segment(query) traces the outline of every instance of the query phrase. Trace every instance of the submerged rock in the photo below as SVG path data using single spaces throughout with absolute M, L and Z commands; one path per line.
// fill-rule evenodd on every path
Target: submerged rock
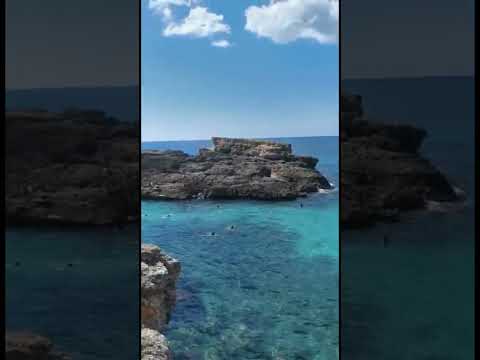
M 138 141 L 139 135 L 138 127 L 133 124 L 112 121 L 101 112 L 89 111 L 68 111 L 64 113 L 36 112 L 7 112 L 5 121 L 6 131 L 5 198 L 6 219 L 8 223 L 26 223 L 30 224 L 47 223 L 83 225 L 125 223 L 137 220 L 139 213 L 138 189 L 139 173 L 138 159 L 139 151 Z
M 242 199 L 275 200 L 294 199 L 324 189 L 332 188 L 328 180 L 315 169 L 318 160 L 312 157 L 293 155 L 291 145 L 268 141 L 258 140 L 219 138 L 213 137 L 214 150 L 201 149 L 197 156 L 190 156 L 180 151 L 150 151 L 142 153 L 142 197 L 152 199 Z
M 181 271 L 181 267 L 178 261 L 163 253 L 159 247 L 152 245 L 143 244 L 141 250 L 141 314 L 142 332 L 141 336 L 142 356 L 142 360 L 167 359 L 171 359 L 172 355 L 169 350 L 168 343 L 165 338 L 161 333 L 169 321 L 176 302 L 176 282 Z
M 341 124 L 341 225 L 345 228 L 356 228 L 370 226 L 379 221 L 397 220 L 399 212 L 425 208 L 428 201 L 450 202 L 460 199 L 443 174 L 438 171 L 430 162 L 419 154 L 419 150 L 427 134 L 425 130 L 405 125 L 390 125 L 368 121 L 363 116 L 361 96 L 342 96 L 342 109 Z
M 52 342 L 48 338 L 34 334 L 13 332 L 5 334 L 5 359 L 10 360 L 70 360 L 71 358 L 65 354 L 55 350 Z

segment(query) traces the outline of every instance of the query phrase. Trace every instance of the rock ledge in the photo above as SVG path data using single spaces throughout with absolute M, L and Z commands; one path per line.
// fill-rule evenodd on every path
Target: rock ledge
M 158 246 L 142 244 L 141 253 L 141 316 L 142 330 L 141 334 L 142 356 L 143 360 L 163 359 L 168 360 L 172 359 L 173 357 L 169 349 L 167 340 L 161 333 L 169 321 L 176 301 L 176 282 L 180 273 L 181 267 L 178 261 L 163 253 Z
M 148 151 L 142 153 L 142 198 L 149 199 L 184 200 L 189 199 L 235 199 L 280 200 L 294 199 L 324 189 L 331 189 L 332 187 L 328 180 L 315 169 L 318 160 L 314 157 L 293 155 L 291 145 L 271 141 L 223 138 L 213 137 L 214 149 L 201 149 L 197 156 L 191 156 L 181 151 Z

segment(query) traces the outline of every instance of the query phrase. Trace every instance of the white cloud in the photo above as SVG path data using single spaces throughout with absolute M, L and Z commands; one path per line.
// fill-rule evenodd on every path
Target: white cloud
M 149 0 L 148 7 L 155 13 L 161 15 L 164 21 L 168 22 L 172 21 L 173 17 L 173 12 L 172 7 L 191 7 L 195 4 L 201 0 Z
M 208 37 L 218 33 L 223 33 L 230 34 L 230 26 L 223 22 L 224 16 L 209 12 L 207 8 L 198 6 L 190 9 L 188 16 L 178 23 L 172 21 L 168 23 L 164 30 L 163 34 L 166 36 L 189 36 L 201 38 L 204 37 Z
M 162 14 L 164 21 L 171 21 L 173 16 L 171 8 L 167 7 L 162 10 Z
M 268 5 L 256 6 L 250 6 L 245 10 L 246 22 L 245 29 L 255 34 L 260 37 L 270 38 L 274 43 L 285 44 L 300 39 L 311 39 L 320 43 L 336 43 L 338 31 L 339 4 L 338 0 L 271 0 Z
M 224 40 L 219 40 L 211 42 L 211 45 L 215 47 L 226 48 L 230 47 L 231 45 L 231 44 L 228 40 L 222 39 Z
M 159 11 L 161 14 L 165 8 L 169 8 L 172 6 L 191 6 L 192 2 L 191 0 L 149 0 L 149 8 L 155 11 Z

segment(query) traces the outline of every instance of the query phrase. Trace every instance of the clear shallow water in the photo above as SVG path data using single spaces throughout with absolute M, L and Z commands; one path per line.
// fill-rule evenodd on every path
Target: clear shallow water
M 178 359 L 338 359 L 338 195 L 335 191 L 328 194 L 317 194 L 303 200 L 282 202 L 228 201 L 142 202 L 142 238 L 144 242 L 157 244 L 182 262 L 182 272 L 178 285 L 178 302 L 166 334 Z M 336 184 L 338 177 L 338 139 L 333 138 L 303 138 L 282 140 L 292 143 L 295 152 L 320 157 L 319 169 Z M 205 143 L 189 144 L 190 153 L 195 153 L 197 145 L 203 147 Z M 187 150 L 179 144 L 169 143 L 168 148 Z M 156 148 L 163 146 L 157 143 Z
M 408 214 L 401 223 L 378 226 L 368 231 L 350 231 L 342 233 L 341 270 L 342 358 L 346 360 L 388 359 L 397 360 L 436 359 L 469 360 L 474 358 L 474 268 L 475 264 L 474 207 L 475 190 L 474 183 L 474 153 L 473 78 L 436 79 L 373 80 L 347 81 L 344 86 L 364 96 L 367 111 L 370 117 L 424 127 L 430 134 L 421 150 L 448 178 L 451 182 L 465 191 L 468 197 L 466 206 L 453 212 L 424 212 Z M 383 234 L 390 234 L 390 247 L 383 248 Z
M 12 228 L 6 231 L 6 289 L 6 330 L 25 330 L 50 337 L 59 349 L 68 353 L 75 359 L 85 360 L 114 359 L 133 359 L 138 357 L 139 350 L 138 333 L 139 324 L 138 239 L 138 227 L 133 227 L 119 231 L 108 229 L 67 229 L 44 227 L 36 229 Z M 21 265 L 16 266 L 17 260 Z

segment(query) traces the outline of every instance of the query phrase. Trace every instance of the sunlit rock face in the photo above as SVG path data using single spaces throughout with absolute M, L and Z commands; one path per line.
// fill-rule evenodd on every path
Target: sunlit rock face
M 142 347 L 141 352 L 141 360 L 172 360 L 173 358 L 172 354 L 168 346 L 168 343 L 164 335 L 155 330 L 147 328 L 142 328 L 141 333 L 141 343 Z
M 141 336 L 142 348 L 142 359 L 146 360 L 161 359 L 171 359 L 172 357 L 166 338 L 161 334 L 170 319 L 170 315 L 175 306 L 176 298 L 176 282 L 180 273 L 180 263 L 176 260 L 165 254 L 161 250 L 158 246 L 143 244 L 141 251 L 141 312 L 142 332 Z
M 201 149 L 197 156 L 190 156 L 180 151 L 151 151 L 142 153 L 142 197 L 149 199 L 235 199 L 280 200 L 293 199 L 325 189 L 331 189 L 332 185 L 326 178 L 315 169 L 318 159 L 307 156 L 297 156 L 292 153 L 291 145 L 269 141 L 259 140 L 220 138 L 213 137 L 212 141 L 214 145 L 214 149 Z

